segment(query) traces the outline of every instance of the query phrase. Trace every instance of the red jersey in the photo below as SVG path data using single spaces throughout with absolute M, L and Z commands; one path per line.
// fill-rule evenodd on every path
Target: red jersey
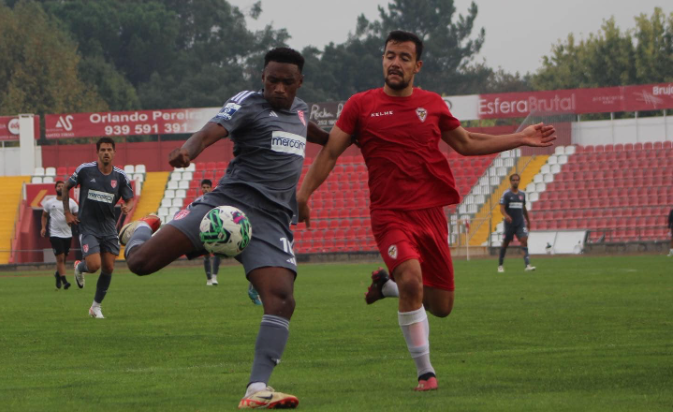
M 369 174 L 369 185 L 372 209 L 391 209 L 414 210 L 459 203 L 461 198 L 455 187 L 455 181 L 445 156 L 438 148 L 442 131 L 450 131 L 460 126 L 460 122 L 451 115 L 447 105 L 438 94 L 414 88 L 411 96 L 405 97 L 388 96 L 381 87 L 353 95 L 346 103 L 336 124 L 344 132 L 358 137 Z

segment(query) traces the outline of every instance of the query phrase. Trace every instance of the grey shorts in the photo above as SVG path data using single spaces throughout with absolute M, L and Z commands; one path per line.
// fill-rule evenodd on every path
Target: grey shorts
M 249 220 L 252 228 L 252 238 L 246 249 L 235 259 L 243 264 L 246 276 L 253 270 L 264 267 L 283 267 L 297 273 L 295 256 L 293 250 L 294 243 L 293 234 L 290 228 L 291 217 L 288 212 L 276 207 L 272 202 L 257 198 L 253 200 L 247 199 L 236 200 L 221 193 L 214 191 L 207 194 L 199 201 L 193 203 L 186 209 L 178 213 L 174 219 L 168 223 L 182 232 L 190 239 L 196 251 L 187 255 L 190 259 L 206 253 L 200 238 L 200 223 L 204 215 L 213 208 L 219 206 L 233 206 L 243 211 Z
M 118 236 L 116 235 L 97 236 L 89 234 L 80 234 L 79 238 L 83 257 L 84 258 L 90 255 L 103 252 L 112 254 L 118 256 L 120 252 L 120 245 Z
M 518 224 L 510 224 L 506 222 L 504 224 L 504 232 L 503 241 L 512 241 L 515 235 L 519 241 L 521 238 L 528 237 L 528 231 L 524 223 Z

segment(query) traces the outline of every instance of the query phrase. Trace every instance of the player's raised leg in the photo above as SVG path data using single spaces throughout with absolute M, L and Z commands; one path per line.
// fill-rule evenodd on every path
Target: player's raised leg
M 79 288 L 84 288 L 85 284 L 85 280 L 84 273 L 94 273 L 98 271 L 101 265 L 100 247 L 99 246 L 98 241 L 94 236 L 84 235 L 79 238 L 81 238 L 83 258 L 85 260 L 76 260 L 74 263 L 74 267 L 75 281 Z
M 125 251 L 126 260 L 130 271 L 140 276 L 151 274 L 161 269 L 184 255 L 193 251 L 194 247 L 191 240 L 180 230 L 170 225 L 165 225 L 155 236 L 151 236 L 154 230 L 147 222 L 143 222 L 135 228 L 133 233 L 129 236 Z
M 367 304 L 372 304 L 377 301 L 386 297 L 399 297 L 399 292 L 398 287 L 395 281 L 391 279 L 387 271 L 380 267 L 378 269 L 372 272 L 371 276 L 372 282 L 365 294 L 365 300 Z
M 259 293 L 263 302 L 264 311 L 255 347 L 255 354 L 249 382 L 244 398 L 239 403 L 239 409 L 267 408 L 295 408 L 298 404 L 298 400 L 295 396 L 276 392 L 267 385 L 275 366 L 279 363 L 285 348 L 289 335 L 289 323 L 295 307 L 293 292 L 295 273 L 288 269 L 277 267 L 265 267 L 251 271 L 248 276 L 251 283 Z

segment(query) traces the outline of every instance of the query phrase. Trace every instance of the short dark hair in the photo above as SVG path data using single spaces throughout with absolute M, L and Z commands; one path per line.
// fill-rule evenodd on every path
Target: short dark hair
M 288 63 L 297 65 L 297 66 L 301 74 L 303 70 L 304 62 L 305 61 L 303 57 L 300 53 L 293 49 L 284 47 L 280 47 L 271 50 L 266 53 L 264 60 L 264 69 L 268 64 L 269 62 Z
M 519 178 L 520 179 L 521 179 L 520 175 L 516 173 L 513 174 L 509 177 L 510 183 L 515 176 Z
M 58 181 L 55 181 L 55 187 L 54 185 L 55 189 L 57 187 L 59 183 L 65 184 L 64 181 L 60 180 L 56 180 Z
M 205 183 L 206 184 L 212 187 L 212 181 L 209 179 L 203 179 L 200 184 L 202 187 Z
M 416 49 L 416 60 L 420 60 L 422 55 L 423 49 L 423 43 L 419 37 L 413 33 L 400 30 L 396 30 L 390 32 L 384 43 L 384 50 L 389 42 L 400 43 L 411 41 L 411 42 L 415 43 Z
M 115 146 L 115 142 L 112 138 L 108 137 L 101 137 L 96 143 L 97 151 L 101 150 L 100 149 L 101 144 L 106 143 L 113 145 L 112 146 L 113 150 L 116 150 Z

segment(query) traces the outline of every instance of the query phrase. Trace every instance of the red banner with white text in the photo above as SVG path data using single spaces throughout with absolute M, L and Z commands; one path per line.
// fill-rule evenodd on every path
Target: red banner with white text
M 459 120 L 497 119 L 501 118 L 524 117 L 533 112 L 575 113 L 573 114 L 646 111 L 673 109 L 673 83 L 602 88 L 490 94 L 459 96 L 446 96 L 444 99 L 452 112 Z M 219 112 L 219 108 L 190 108 L 186 109 L 151 110 L 116 112 L 78 113 L 50 115 L 45 116 L 45 137 L 51 139 L 81 137 L 180 134 L 192 133 L 198 130 Z M 310 103 L 309 119 L 323 127 L 330 128 L 338 118 L 344 102 Z M 0 125 L 0 140 L 2 140 L 2 125 Z
M 454 115 L 461 120 L 494 119 L 516 117 L 524 117 L 533 112 L 547 112 L 580 114 L 595 113 L 649 111 L 668 109 L 673 109 L 673 83 L 658 84 L 604 88 L 557 90 L 549 91 L 473 95 L 465 96 L 448 96 L 444 98 Z
M 80 113 L 49 115 L 45 115 L 45 137 L 49 139 L 87 137 L 147 135 L 182 134 L 196 132 L 219 112 L 219 108 L 189 108 L 183 109 L 149 110 L 117 112 Z

